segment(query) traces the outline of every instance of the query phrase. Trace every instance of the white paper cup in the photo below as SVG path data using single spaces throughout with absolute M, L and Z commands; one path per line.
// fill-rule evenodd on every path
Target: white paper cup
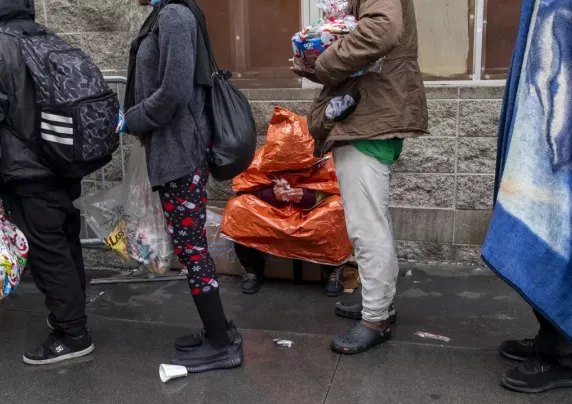
M 188 374 L 187 368 L 185 366 L 162 364 L 159 369 L 159 373 L 161 381 L 165 383 L 173 379 L 182 377 L 186 377 Z

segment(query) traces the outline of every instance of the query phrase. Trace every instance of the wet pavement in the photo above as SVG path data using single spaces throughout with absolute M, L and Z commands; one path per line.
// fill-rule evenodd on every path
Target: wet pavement
M 330 338 L 354 324 L 333 315 L 333 304 L 338 300 L 357 299 L 356 293 L 336 299 L 327 298 L 319 284 L 294 285 L 288 282 L 268 281 L 257 295 L 247 296 L 240 293 L 238 278 L 221 278 L 221 291 L 228 317 L 236 322 L 244 335 L 245 365 L 239 369 L 191 376 L 164 384 L 158 378 L 158 364 L 167 362 L 173 353 L 172 341 L 200 325 L 186 282 L 181 281 L 93 286 L 88 293 L 89 324 L 97 349 L 91 356 L 73 362 L 38 368 L 24 365 L 20 359 L 23 351 L 43 341 L 47 333 L 42 296 L 28 279 L 16 293 L 0 305 L 0 373 L 5 378 L 0 388 L 0 403 L 6 404 L 185 403 L 257 403 L 334 404 L 515 403 L 572 403 L 572 390 L 529 396 L 508 392 L 498 385 L 501 374 L 515 364 L 498 356 L 495 348 L 503 339 L 532 336 L 537 327 L 530 309 L 511 289 L 487 271 L 434 267 L 416 267 L 409 274 L 406 268 L 400 279 L 397 300 L 398 320 L 392 342 L 362 355 L 344 358 L 329 351 Z M 292 348 L 279 347 L 272 342 L 275 337 L 294 341 Z M 418 331 L 445 337 L 450 342 L 417 336 Z M 95 277 L 108 275 L 96 272 Z

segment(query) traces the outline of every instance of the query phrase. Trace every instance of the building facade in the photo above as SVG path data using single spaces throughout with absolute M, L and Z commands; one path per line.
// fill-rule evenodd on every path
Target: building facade
M 409 261 L 480 264 L 480 248 L 491 216 L 496 148 L 496 135 L 503 90 L 503 79 L 506 75 L 518 24 L 520 4 L 517 0 L 449 0 L 415 0 L 420 35 L 420 63 L 426 80 L 430 117 L 431 136 L 406 142 L 403 157 L 396 166 L 393 178 L 392 209 L 400 259 Z M 207 15 L 210 32 L 219 66 L 233 70 L 235 82 L 250 98 L 256 118 L 261 145 L 274 106 L 281 106 L 305 115 L 317 90 L 293 76 L 289 69 L 292 50 L 290 39 L 293 33 L 321 16 L 314 0 L 197 0 Z M 133 0 L 36 0 L 38 20 L 63 35 L 66 39 L 90 53 L 107 75 L 126 75 L 128 46 L 136 34 L 148 11 Z M 112 186 L 122 178 L 122 159 L 120 155 L 102 172 L 85 180 L 84 191 Z M 230 184 L 211 182 L 210 199 L 223 204 L 231 195 Z M 122 264 L 98 250 L 88 252 L 92 265 L 108 267 Z M 129 158 L 129 145 L 125 146 L 122 157 Z

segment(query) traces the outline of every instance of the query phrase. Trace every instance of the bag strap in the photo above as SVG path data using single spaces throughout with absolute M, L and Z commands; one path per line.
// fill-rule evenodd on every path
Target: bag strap
M 192 2 L 185 2 L 186 4 L 195 16 L 195 20 L 202 35 L 209 58 L 209 62 L 211 69 L 215 74 L 219 72 L 219 68 L 215 58 L 212 50 L 212 46 L 206 25 L 206 19 L 204 16 L 204 12 L 200 9 L 196 3 Z

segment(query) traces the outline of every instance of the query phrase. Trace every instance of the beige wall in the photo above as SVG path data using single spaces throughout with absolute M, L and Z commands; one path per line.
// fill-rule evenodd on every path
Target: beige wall
M 468 28 L 469 20 L 469 0 L 414 0 L 417 16 L 419 35 L 420 63 L 423 73 L 432 76 L 448 76 L 467 73 L 467 61 L 470 44 Z

